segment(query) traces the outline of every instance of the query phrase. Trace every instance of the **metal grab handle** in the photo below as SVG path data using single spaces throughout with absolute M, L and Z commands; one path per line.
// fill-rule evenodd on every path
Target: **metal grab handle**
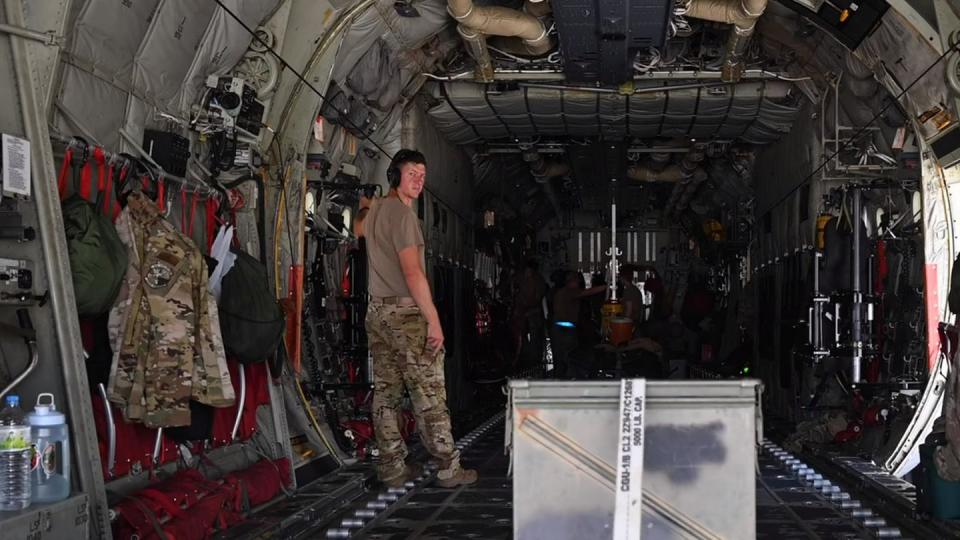
M 240 378 L 240 396 L 237 413 L 231 434 L 231 441 L 237 441 L 237 435 L 243 413 L 246 395 L 246 388 L 245 371 L 244 366 L 241 365 L 239 370 Z
M 106 389 L 103 383 L 99 383 L 98 387 L 101 396 L 103 400 L 108 422 L 108 470 L 108 474 L 113 478 L 116 459 L 116 432 L 113 414 Z
M 24 332 L 19 333 L 23 338 L 27 346 L 30 357 L 30 361 L 26 369 L 10 382 L 0 393 L 0 401 L 14 388 L 30 375 L 31 372 L 37 367 L 39 359 L 38 352 L 36 346 L 36 336 L 27 308 L 20 308 L 16 312 L 20 329 Z
M 163 427 L 157 429 L 157 431 L 153 453 L 152 459 L 155 467 L 160 463 L 160 456 L 162 448 L 163 432 Z

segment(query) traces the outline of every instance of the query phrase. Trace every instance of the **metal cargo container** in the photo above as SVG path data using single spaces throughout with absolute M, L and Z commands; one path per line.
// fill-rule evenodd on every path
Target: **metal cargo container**
M 755 538 L 755 494 L 760 382 L 750 380 L 723 381 L 653 381 L 647 382 L 643 484 L 643 540 L 675 538 L 719 538 L 739 540 Z M 519 540 L 602 539 L 612 537 L 614 512 L 620 381 L 555 382 L 551 381 L 511 381 L 507 423 L 507 444 L 512 453 L 514 537 Z

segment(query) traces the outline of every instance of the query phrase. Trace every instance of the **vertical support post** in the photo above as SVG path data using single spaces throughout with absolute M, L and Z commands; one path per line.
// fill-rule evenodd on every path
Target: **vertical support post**
M 90 536 L 110 540 L 112 536 L 93 416 L 77 312 L 60 207 L 55 184 L 46 180 L 57 176 L 48 125 L 49 105 L 44 98 L 56 94 L 51 90 L 44 93 L 42 82 L 56 78 L 56 70 L 44 70 L 38 62 L 37 48 L 45 46 L 17 36 L 9 36 L 10 52 L 14 70 L 6 76 L 15 77 L 20 104 L 15 95 L 11 100 L 14 115 L 22 115 L 25 138 L 31 141 L 32 190 L 39 224 L 39 237 L 46 280 L 50 285 L 49 317 L 54 330 L 47 333 L 46 340 L 55 341 L 58 355 L 47 359 L 52 364 L 58 364 L 62 374 L 70 423 L 71 437 L 77 463 L 84 465 L 76 468 L 79 484 L 76 490 L 88 494 L 90 505 L 83 517 L 90 516 Z M 9 0 L 0 4 L 4 12 L 6 24 L 25 28 L 27 14 L 41 9 L 56 13 L 57 35 L 65 32 L 67 14 L 71 12 L 71 0 L 28 3 L 22 0 Z
M 611 204 L 611 246 L 609 251 L 610 255 L 611 277 L 611 282 L 609 285 L 611 293 L 611 300 L 617 301 L 617 286 L 618 268 L 617 257 L 618 253 L 617 242 L 616 211 L 617 205 L 614 199 Z
M 577 265 L 578 271 L 582 271 L 583 255 L 583 235 L 582 231 L 577 232 L 578 241 L 577 239 L 578 244 L 577 259 L 578 267 Z
M 592 269 L 593 269 L 593 254 L 597 252 L 593 246 L 594 239 L 593 235 L 593 231 L 590 231 L 590 258 L 588 262 L 588 266 Z
M 862 189 L 853 187 L 852 192 L 853 199 L 852 203 L 853 209 L 852 215 L 853 237 L 852 270 L 852 285 L 851 336 L 853 349 L 851 383 L 856 384 L 861 381 L 861 367 L 863 352 L 862 317 L 862 302 L 861 263 L 860 256 L 862 239 L 861 234 L 862 204 Z
M 820 286 L 820 272 L 819 267 L 822 254 L 818 251 L 814 251 L 813 262 L 813 305 L 809 324 L 811 328 L 811 341 L 812 351 L 815 358 L 819 358 L 824 349 L 823 344 L 823 310 L 824 302 L 821 297 Z

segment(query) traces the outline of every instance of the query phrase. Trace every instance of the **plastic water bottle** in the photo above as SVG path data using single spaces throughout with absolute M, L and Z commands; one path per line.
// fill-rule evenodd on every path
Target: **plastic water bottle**
M 43 393 L 38 395 L 34 410 L 26 417 L 30 426 L 34 452 L 31 475 L 31 502 L 42 503 L 54 502 L 66 499 L 70 494 L 70 455 L 69 432 L 64 413 L 57 411 L 53 394 Z M 44 398 L 48 398 L 48 402 L 44 404 Z
M 0 510 L 5 511 L 21 510 L 28 507 L 31 501 L 30 473 L 32 452 L 29 427 L 19 406 L 19 396 L 9 395 L 5 399 L 6 406 L 0 413 Z

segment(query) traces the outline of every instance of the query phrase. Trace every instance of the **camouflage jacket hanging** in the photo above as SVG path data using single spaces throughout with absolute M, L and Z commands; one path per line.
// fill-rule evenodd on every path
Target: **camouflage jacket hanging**
M 207 269 L 204 259 L 193 241 L 176 230 L 161 214 L 156 205 L 140 193 L 132 193 L 116 224 L 121 241 L 127 246 L 129 262 L 124 284 L 110 315 L 110 335 L 114 350 L 108 389 L 110 400 L 120 406 L 128 420 L 142 422 L 151 428 L 190 425 L 189 400 L 193 400 L 216 407 L 232 406 L 235 396 L 226 364 L 216 305 L 207 289 Z

